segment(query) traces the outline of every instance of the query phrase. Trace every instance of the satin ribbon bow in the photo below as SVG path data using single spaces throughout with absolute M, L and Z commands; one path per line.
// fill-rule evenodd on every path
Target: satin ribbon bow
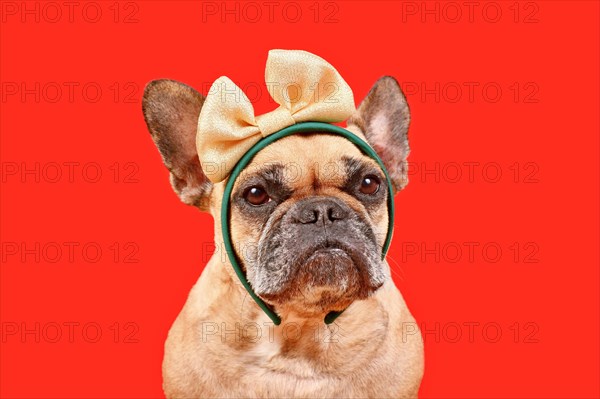
M 253 106 L 241 89 L 225 76 L 218 78 L 213 84 L 203 104 L 199 118 L 196 142 L 198 153 L 205 175 L 214 183 L 224 181 L 242 156 L 259 140 L 282 129 L 300 122 L 314 121 L 319 122 L 340 122 L 347 119 L 355 110 L 353 95 L 350 88 L 333 66 L 321 58 L 305 51 L 295 50 L 270 50 L 268 56 L 265 74 L 268 92 L 276 103 L 280 105 L 276 110 L 255 117 Z

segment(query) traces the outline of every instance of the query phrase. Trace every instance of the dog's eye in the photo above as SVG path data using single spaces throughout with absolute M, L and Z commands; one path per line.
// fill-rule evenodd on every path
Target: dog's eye
M 266 191 L 263 187 L 257 186 L 253 186 L 245 190 L 244 195 L 245 200 L 252 205 L 256 206 L 265 204 L 271 200 Z
M 361 193 L 370 195 L 374 194 L 378 191 L 380 186 L 380 182 L 379 178 L 373 175 L 366 175 L 363 179 L 362 181 L 359 189 Z

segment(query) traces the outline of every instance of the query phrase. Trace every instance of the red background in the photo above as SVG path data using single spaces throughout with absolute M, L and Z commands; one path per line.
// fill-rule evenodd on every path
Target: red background
M 0 55 L 2 192 L 1 197 L 1 313 L 0 396 L 13 398 L 82 397 L 161 398 L 161 365 L 165 336 L 205 264 L 212 237 L 212 218 L 180 203 L 169 187 L 168 175 L 144 125 L 139 99 L 147 81 L 168 76 L 203 90 L 220 75 L 228 75 L 253 97 L 260 113 L 274 108 L 262 85 L 267 50 L 274 48 L 306 49 L 325 58 L 340 70 L 360 102 L 376 79 L 385 74 L 394 75 L 406 89 L 414 120 L 410 129 L 412 173 L 409 187 L 397 196 L 396 232 L 389 256 L 395 280 L 425 334 L 426 369 L 420 395 L 425 398 L 599 397 L 598 153 L 599 149 L 599 2 L 477 2 L 472 15 L 463 3 L 391 2 L 297 2 L 283 13 L 284 3 L 276 3 L 272 17 L 263 2 L 226 4 L 233 14 L 223 14 L 221 2 L 159 2 L 94 2 L 83 17 L 84 2 L 77 2 L 72 18 L 60 1 L 61 17 L 44 2 L 4 2 L 2 8 Z M 75 162 L 73 177 L 68 176 L 68 162 Z M 70 339 L 68 322 L 77 323 Z M 68 245 L 74 245 L 73 259 L 68 257 Z M 97 7 L 103 14 L 93 23 Z M 94 263 L 98 246 L 103 251 Z M 96 343 L 95 328 L 102 328 Z M 297 8 L 303 13 L 295 23 Z

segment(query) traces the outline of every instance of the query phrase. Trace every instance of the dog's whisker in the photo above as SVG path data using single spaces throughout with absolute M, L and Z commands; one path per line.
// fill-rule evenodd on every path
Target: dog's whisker
M 400 280 L 405 281 L 405 276 L 402 269 L 400 264 L 392 257 L 388 255 L 387 257 L 386 255 L 386 260 L 388 263 L 393 263 L 398 268 L 391 267 L 389 268 L 392 274 L 393 274 L 399 278 Z

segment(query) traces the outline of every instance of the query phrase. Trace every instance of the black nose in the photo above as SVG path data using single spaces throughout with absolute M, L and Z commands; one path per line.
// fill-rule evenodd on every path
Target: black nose
M 349 208 L 341 201 L 332 197 L 313 197 L 308 199 L 302 200 L 297 203 L 292 211 L 292 218 L 296 223 L 307 224 L 311 224 L 320 223 L 327 224 L 346 219 L 349 214 Z

